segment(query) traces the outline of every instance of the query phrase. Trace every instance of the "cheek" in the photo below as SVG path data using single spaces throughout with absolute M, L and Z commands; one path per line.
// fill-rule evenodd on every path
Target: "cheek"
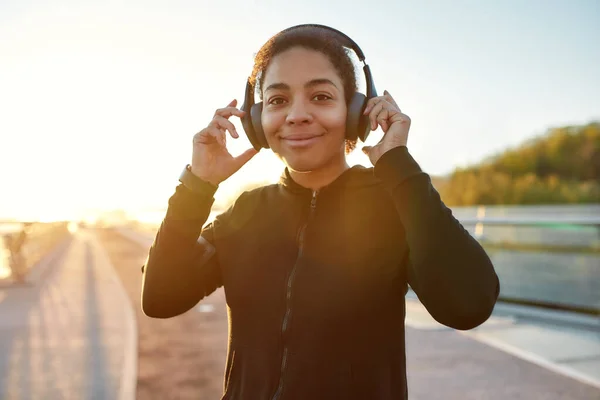
M 329 129 L 327 130 L 333 131 L 337 133 L 341 131 L 344 133 L 346 126 L 346 110 L 341 110 L 332 110 L 332 112 L 328 113 L 322 117 L 322 123 Z
M 261 115 L 261 124 L 266 137 L 268 138 L 274 135 L 277 131 L 285 121 L 285 118 L 281 115 L 276 113 L 270 112 L 263 112 Z

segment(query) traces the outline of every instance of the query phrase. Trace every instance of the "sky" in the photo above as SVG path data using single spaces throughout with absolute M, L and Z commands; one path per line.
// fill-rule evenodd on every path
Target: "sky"
M 458 167 L 472 164 L 560 125 L 581 124 L 600 119 L 600 2 L 583 0 L 431 1 L 371 0 L 367 3 L 333 0 L 275 1 L 271 0 L 179 1 L 0 0 L 0 218 L 41 219 L 45 220 L 75 218 L 100 209 L 148 210 L 165 208 L 183 167 L 191 160 L 192 136 L 208 124 L 214 112 L 236 98 L 241 105 L 246 80 L 252 68 L 254 55 L 270 36 L 294 24 L 317 23 L 331 26 L 354 38 L 365 54 L 379 92 L 387 89 L 412 122 L 407 148 L 426 173 L 445 176 Z M 276 181 L 285 167 L 269 150 L 263 150 L 218 189 L 216 201 L 226 201 L 244 184 Z M 241 139 L 227 141 L 232 154 L 239 154 L 251 145 L 242 134 Z M 368 158 L 358 149 L 349 158 L 349 163 L 370 166 Z M 372 133 L 367 145 L 381 140 L 382 131 Z M 232 119 L 239 133 L 244 132 L 238 119 Z M 363 75 L 358 74 L 360 90 L 364 89 Z

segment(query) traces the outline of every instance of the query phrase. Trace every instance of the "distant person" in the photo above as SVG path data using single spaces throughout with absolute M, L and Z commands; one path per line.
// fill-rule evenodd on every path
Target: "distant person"
M 13 280 L 19 283 L 24 283 L 26 280 L 26 261 L 23 250 L 27 237 L 26 227 L 25 225 L 17 235 L 4 235 L 5 246 L 9 252 L 9 266 Z
M 230 315 L 230 331 L 223 399 L 247 400 L 320 399 L 358 399 L 381 400 L 407 398 L 405 351 L 405 297 L 409 284 L 433 317 L 442 324 L 461 330 L 473 329 L 490 317 L 499 293 L 499 281 L 487 253 L 453 216 L 406 147 L 411 121 L 389 93 L 377 96 L 369 69 L 365 69 L 367 96 L 358 94 L 354 66 L 344 47 L 351 48 L 363 59 L 361 50 L 346 36 L 325 26 L 298 26 L 275 35 L 258 51 L 241 111 L 234 101 L 216 111 L 208 126 L 194 136 L 192 160 L 181 176 L 143 270 L 142 307 L 147 316 L 166 319 L 187 312 L 201 300 L 223 285 Z M 279 182 L 242 193 L 232 206 L 204 228 L 219 184 L 235 173 L 262 148 L 270 148 L 286 165 Z M 385 134 L 377 145 L 363 148 L 374 167 L 349 166 L 345 156 L 378 125 Z M 234 138 L 239 137 L 229 117 L 239 116 L 253 147 L 235 158 L 226 149 L 226 130 Z M 259 92 L 262 104 L 253 106 L 255 89 Z

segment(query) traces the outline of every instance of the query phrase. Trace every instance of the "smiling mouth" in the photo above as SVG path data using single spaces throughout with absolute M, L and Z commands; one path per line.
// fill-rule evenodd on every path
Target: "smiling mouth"
M 281 140 L 282 140 L 291 147 L 299 148 L 300 147 L 307 147 L 312 145 L 318 141 L 323 135 L 291 135 L 286 137 L 282 137 Z
M 322 134 L 318 135 L 310 134 L 293 134 L 295 135 L 291 135 L 287 136 L 281 138 L 284 140 L 288 140 L 295 141 L 307 140 L 318 137 L 323 136 Z

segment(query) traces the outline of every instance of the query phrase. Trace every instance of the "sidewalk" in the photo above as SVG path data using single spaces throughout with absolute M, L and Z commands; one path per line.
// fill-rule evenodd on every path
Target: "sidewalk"
M 458 333 L 544 368 L 575 380 L 598 390 L 598 399 L 600 399 L 600 318 L 558 311 L 541 310 L 529 307 L 498 303 L 490 319 L 481 326 L 469 331 L 455 331 Z M 434 320 L 413 293 L 407 297 L 407 312 L 406 325 L 415 329 L 432 331 L 449 329 Z
M 72 240 L 57 248 L 36 267 L 28 285 L 0 287 L 0 398 L 8 400 L 17 399 L 132 399 L 135 392 L 136 331 L 130 303 L 108 260 L 93 235 L 85 231 L 80 231 L 74 235 Z

